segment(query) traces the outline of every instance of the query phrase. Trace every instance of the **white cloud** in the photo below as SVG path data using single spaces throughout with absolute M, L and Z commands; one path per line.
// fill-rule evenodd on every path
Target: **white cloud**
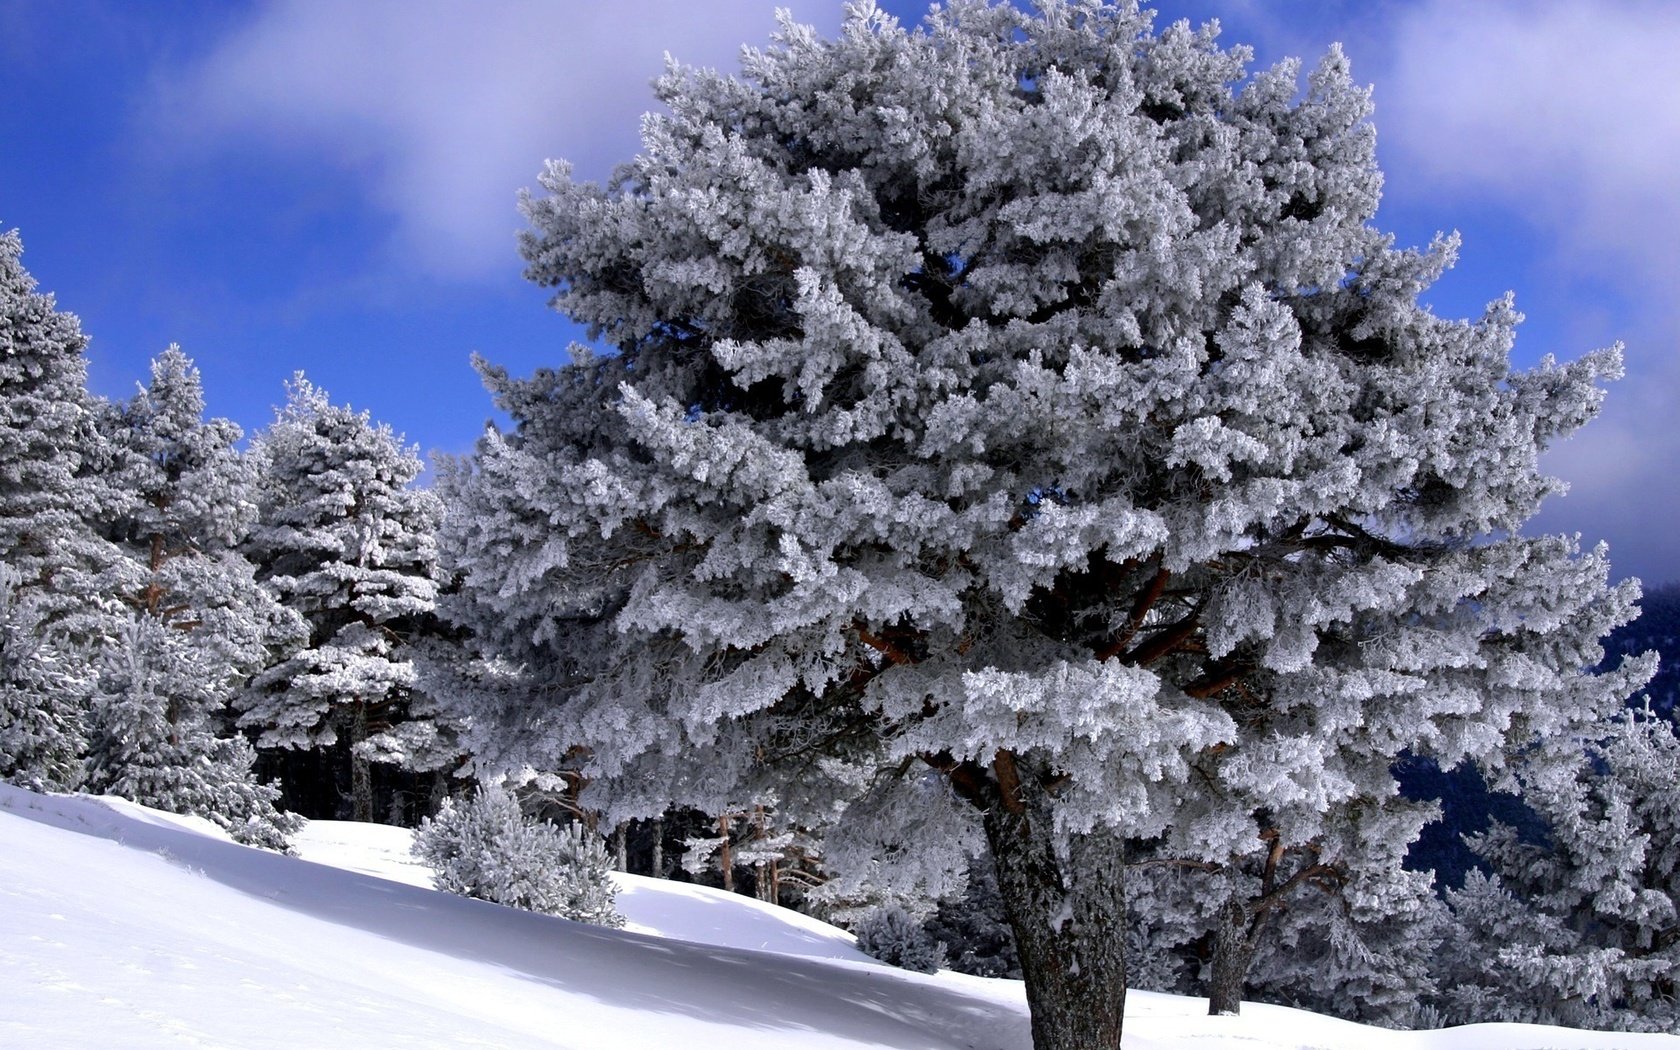
M 1680 574 L 1680 492 L 1673 469 L 1680 459 L 1680 322 L 1680 182 L 1680 6 L 1658 0 L 1604 0 L 1591 4 L 1554 0 L 1426 0 L 1396 13 L 1388 65 L 1377 87 L 1379 135 L 1405 175 L 1390 186 L 1409 196 L 1490 205 L 1529 224 L 1561 302 L 1541 302 L 1540 309 L 1570 313 L 1569 330 L 1609 330 L 1627 342 L 1629 378 L 1611 386 L 1604 416 L 1548 455 L 1547 468 L 1573 486 L 1567 499 L 1550 501 L 1535 525 L 1544 530 L 1581 530 L 1589 541 L 1608 538 L 1617 571 L 1660 581 Z
M 1567 235 L 1570 250 L 1589 252 L 1585 266 L 1632 266 L 1629 277 L 1666 279 L 1680 271 L 1680 196 L 1675 191 L 1680 149 L 1680 6 L 1648 0 L 1605 0 L 1600 3 L 1428 0 L 1402 13 L 1395 23 L 1392 67 L 1378 89 L 1379 127 L 1399 148 L 1407 163 L 1446 186 L 1501 199 L 1531 220 Z
M 615 4 L 521 0 L 415 3 L 398 0 L 276 0 L 223 40 L 205 58 L 165 85 L 151 119 L 187 155 L 234 147 L 325 161 L 365 176 L 369 203 L 393 218 L 392 257 L 436 276 L 469 277 L 506 268 L 518 219 L 513 200 L 519 187 L 532 186 L 545 158 L 570 158 L 584 177 L 603 177 L 613 163 L 635 154 L 639 115 L 655 106 L 648 84 L 668 51 L 684 63 L 733 69 L 742 42 L 762 45 L 774 29 L 774 6 L 791 6 L 796 16 L 831 33 L 839 21 L 839 4 L 820 0 L 644 0 Z

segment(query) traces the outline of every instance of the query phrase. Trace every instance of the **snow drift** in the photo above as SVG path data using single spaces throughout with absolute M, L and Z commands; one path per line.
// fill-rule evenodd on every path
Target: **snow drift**
M 846 933 L 785 909 L 697 887 L 625 876 L 619 902 L 630 923 L 626 931 L 608 931 L 435 892 L 406 853 L 407 831 L 318 821 L 299 836 L 299 852 L 331 865 L 239 846 L 205 821 L 154 812 L 119 799 L 38 795 L 0 784 L 0 1016 L 0 1045 L 40 1048 L 110 1046 L 569 1048 L 575 1050 L 688 1047 L 934 1050 L 1025 1050 L 1031 1044 L 1020 985 L 947 973 L 924 977 L 876 965 L 857 952 Z M 1203 1001 L 1138 992 L 1130 999 L 1127 1050 L 1268 1050 L 1303 1047 L 1391 1050 L 1511 1050 L 1559 1046 L 1629 1050 L 1680 1048 L 1680 1037 L 1588 1033 L 1520 1025 L 1483 1025 L 1440 1032 L 1392 1033 L 1277 1007 L 1249 1006 L 1240 1018 L 1205 1018 Z

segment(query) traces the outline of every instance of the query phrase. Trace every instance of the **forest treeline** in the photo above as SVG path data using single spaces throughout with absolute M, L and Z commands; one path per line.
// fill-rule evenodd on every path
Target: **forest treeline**
M 0 566 L 4 704 L 0 712 L 0 768 L 7 780 L 41 790 L 105 792 L 214 821 L 246 843 L 281 849 L 301 818 L 369 820 L 413 827 L 477 792 L 459 715 L 437 700 L 466 660 L 462 630 L 438 610 L 451 585 L 438 549 L 440 495 L 414 485 L 423 464 L 392 428 L 331 399 L 299 373 L 274 419 L 246 441 L 239 425 L 209 415 L 198 371 L 179 347 L 166 348 L 133 398 L 116 402 L 89 394 L 79 323 L 33 286 L 15 232 L 0 242 L 4 335 L 4 566 Z M 1525 795 L 1491 791 L 1477 770 L 1405 759 L 1398 772 L 1411 798 L 1445 807 L 1412 845 L 1406 868 L 1419 874 L 1406 901 L 1349 899 L 1334 872 L 1281 908 L 1245 974 L 1247 996 L 1395 1026 L 1504 1018 L 1645 1029 L 1670 1027 L 1677 900 L 1674 815 L 1680 760 L 1673 719 L 1680 663 L 1667 663 L 1584 753 L 1573 781 L 1529 784 Z M 904 872 L 835 873 L 826 866 L 819 828 L 785 825 L 764 801 L 711 813 L 688 807 L 606 828 L 580 800 L 575 772 L 534 769 L 513 786 L 528 824 L 545 817 L 600 839 L 618 870 L 701 882 L 812 910 L 855 926 L 866 950 L 899 966 L 1020 977 L 1013 937 L 983 856 L 933 879 L 907 859 Z M 1216 906 L 1209 867 L 1142 860 L 1133 867 L 1127 944 L 1139 986 L 1206 995 Z M 1640 615 L 1605 638 L 1609 654 L 1680 653 L 1680 586 L 1647 591 Z M 503 845 L 515 879 L 541 876 L 541 857 Z

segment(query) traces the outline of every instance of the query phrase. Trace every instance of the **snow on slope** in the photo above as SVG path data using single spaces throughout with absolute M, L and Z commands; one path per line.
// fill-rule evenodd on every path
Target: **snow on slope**
M 878 965 L 856 948 L 854 937 L 845 931 L 804 914 L 717 889 L 614 872 L 619 889 L 617 908 L 627 918 L 626 930 L 676 940 Z M 430 889 L 433 885 L 431 870 L 410 854 L 411 830 L 352 822 L 311 821 L 293 840 L 294 852 L 304 859 Z
M 237 846 L 203 822 L 156 813 L 119 800 L 35 795 L 0 784 L 0 1047 L 569 1048 L 573 1050 L 840 1048 L 1027 1050 L 1030 1042 L 1019 984 L 952 975 L 919 976 L 861 961 L 843 933 L 752 900 L 642 879 L 627 879 L 621 903 L 639 932 L 606 931 L 433 892 L 405 854 L 407 833 L 386 828 L 317 822 L 299 839 L 302 854 L 334 861 L 328 866 Z M 1129 1000 L 1127 1050 L 1279 1050 L 1311 1047 L 1368 1050 L 1537 1050 L 1543 1048 L 1680 1049 L 1680 1038 L 1599 1034 L 1516 1025 L 1485 1025 L 1434 1033 L 1392 1033 L 1276 1007 L 1247 1006 L 1241 1018 L 1207 1018 L 1203 1001 L 1134 992 Z

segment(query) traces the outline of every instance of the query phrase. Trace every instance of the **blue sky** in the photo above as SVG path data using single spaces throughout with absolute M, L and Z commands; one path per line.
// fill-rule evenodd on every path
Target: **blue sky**
M 267 422 L 293 370 L 397 428 L 427 451 L 465 452 L 492 411 L 466 361 L 474 350 L 518 372 L 560 363 L 576 332 L 518 275 L 516 191 L 532 185 L 545 157 L 565 157 L 593 178 L 636 151 L 637 116 L 653 105 L 647 84 L 667 50 L 685 62 L 731 68 L 740 43 L 765 43 L 778 0 L 636 0 L 610 5 L 568 0 L 211 2 L 207 0 L 0 0 L 0 227 L 21 229 L 29 268 L 90 333 L 93 388 L 112 397 L 131 393 L 153 355 L 177 341 L 202 367 L 212 410 L 253 429 Z M 1660 0 L 1170 0 L 1161 19 L 1221 20 L 1225 41 L 1253 43 L 1263 64 L 1294 54 L 1312 61 L 1334 40 L 1345 44 L 1357 78 L 1374 86 L 1386 192 L 1378 222 L 1405 243 L 1425 244 L 1438 229 L 1463 232 L 1461 263 L 1428 297 L 1440 314 L 1467 317 L 1510 288 L 1529 319 L 1518 338 L 1518 361 L 1571 357 L 1618 340 L 1627 343 L 1629 377 L 1612 387 L 1605 416 L 1546 460 L 1574 491 L 1549 501 L 1536 527 L 1610 541 L 1615 571 L 1655 582 L 1680 579 L 1680 432 L 1680 62 L 1680 6 Z M 779 0 L 802 20 L 831 32 L 840 22 L 839 0 Z M 881 5 L 907 21 L 919 20 L 926 4 L 897 0 Z

